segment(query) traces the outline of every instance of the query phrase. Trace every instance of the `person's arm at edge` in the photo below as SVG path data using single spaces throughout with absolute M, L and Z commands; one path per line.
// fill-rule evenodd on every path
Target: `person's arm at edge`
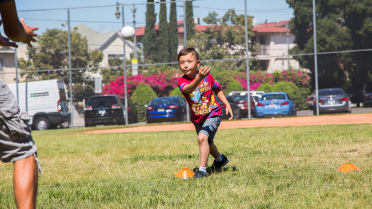
M 230 113 L 230 116 L 228 120 L 232 120 L 233 118 L 233 114 L 231 106 L 227 100 L 227 99 L 222 90 L 221 89 L 215 90 L 214 91 L 214 92 L 216 95 L 226 107 L 226 112 L 222 114 L 226 114 Z
M 38 29 L 37 27 L 30 27 L 25 24 L 23 19 L 19 21 L 16 9 L 16 6 L 14 1 L 6 1 L 0 3 L 0 10 L 4 27 L 4 31 L 8 38 L 12 40 L 12 41 L 28 43 L 27 44 L 31 47 L 31 41 L 37 41 L 33 38 L 37 35 L 36 34 L 32 32 Z

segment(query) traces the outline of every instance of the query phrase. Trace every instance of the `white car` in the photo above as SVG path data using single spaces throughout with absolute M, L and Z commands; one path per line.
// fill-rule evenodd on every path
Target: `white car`
M 250 94 L 254 100 L 255 106 L 260 98 L 261 100 L 262 95 L 266 92 L 262 91 L 250 91 Z M 236 95 L 240 95 L 242 96 L 247 95 L 248 91 L 232 91 L 227 95 L 229 96 Z

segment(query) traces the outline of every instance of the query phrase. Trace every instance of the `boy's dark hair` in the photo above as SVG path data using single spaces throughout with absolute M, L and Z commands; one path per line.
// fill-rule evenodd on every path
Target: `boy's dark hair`
M 196 52 L 195 48 L 191 47 L 186 47 L 188 48 L 184 48 L 179 52 L 178 57 L 178 62 L 180 58 L 180 57 L 186 55 L 190 53 L 193 53 L 196 59 L 199 60 L 199 55 L 197 51 Z

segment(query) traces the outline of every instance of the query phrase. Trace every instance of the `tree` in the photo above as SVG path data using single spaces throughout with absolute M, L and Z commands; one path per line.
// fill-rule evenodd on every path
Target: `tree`
M 138 121 L 144 121 L 146 116 L 146 109 L 144 106 L 148 104 L 152 99 L 156 98 L 156 94 L 151 87 L 146 84 L 142 83 L 144 84 L 141 84 L 136 88 L 131 97 L 130 97 L 136 109 L 137 113 L 137 117 Z
M 352 41 L 352 49 L 368 49 L 372 48 L 372 10 L 369 8 L 372 8 L 372 0 L 357 0 L 347 1 L 343 0 L 344 19 L 341 19 L 341 24 L 347 28 L 350 33 Z M 369 52 L 355 53 L 351 54 L 353 62 L 353 68 L 351 68 L 351 73 L 349 70 L 350 78 L 350 87 L 352 92 L 363 90 L 368 87 L 372 80 L 372 69 L 371 65 L 372 55 L 372 51 L 367 51 Z M 361 99 L 360 97 L 358 103 Z
M 144 37 L 143 36 L 144 54 L 145 58 L 154 61 L 158 60 L 157 59 L 157 50 L 158 52 L 157 46 L 157 42 L 155 26 L 156 18 L 155 11 L 154 0 L 147 0 L 146 11 L 146 23 Z
M 158 50 L 157 52 L 159 57 L 158 61 L 163 62 L 168 62 L 169 60 L 169 35 L 169 31 L 167 19 L 166 2 L 165 0 L 161 0 L 160 3 L 159 23 L 159 29 Z
M 38 37 L 38 45 L 33 48 L 28 48 L 28 52 L 29 60 L 20 59 L 21 76 L 26 78 L 29 81 L 43 79 L 58 79 L 63 80 L 65 84 L 69 85 L 69 77 L 68 42 L 68 36 L 67 31 L 63 31 L 58 29 L 49 29 Z M 91 74 L 98 72 L 98 65 L 102 60 L 103 56 L 101 51 L 95 50 L 89 50 L 87 40 L 74 30 L 71 33 L 71 59 L 73 71 L 72 72 L 72 80 L 74 101 L 81 101 L 84 99 L 83 95 L 88 95 L 92 93 L 94 88 L 93 81 Z
M 333 0 L 327 1 L 317 1 L 316 7 L 317 15 L 317 40 L 318 52 L 328 52 L 352 49 L 367 48 L 365 40 L 361 37 L 369 35 L 360 30 L 364 22 L 367 22 L 371 14 L 367 14 L 368 6 L 371 6 L 371 0 L 359 1 Z M 363 66 L 367 63 L 358 61 L 359 57 L 367 56 L 371 60 L 371 53 L 334 53 L 330 54 L 324 54 L 318 55 L 318 76 L 320 88 L 333 87 L 347 87 L 347 80 L 351 78 L 351 85 L 356 82 L 365 83 L 368 74 L 364 73 L 367 71 Z M 313 52 L 313 41 L 312 0 L 301 1 L 287 0 L 289 4 L 294 10 L 294 17 L 290 24 L 291 31 L 295 36 L 295 42 L 297 45 L 292 51 L 292 53 L 306 53 Z M 297 59 L 303 67 L 308 68 L 312 71 L 312 77 L 314 82 L 314 56 L 296 56 L 295 59 Z
M 177 16 L 176 5 L 176 1 L 171 1 L 170 13 L 169 22 L 169 53 L 170 53 L 169 57 L 169 61 L 174 62 L 172 61 L 177 61 L 178 43 L 178 33 Z
M 186 12 L 186 31 L 187 37 L 186 35 L 187 40 L 189 40 L 193 38 L 194 34 L 194 24 L 193 9 L 192 0 L 186 0 L 185 4 Z
M 191 46 L 196 46 L 201 56 L 201 59 L 222 59 L 228 57 L 238 56 L 240 57 L 245 54 L 245 47 L 241 47 L 245 45 L 245 28 L 244 15 L 237 15 L 233 9 L 229 9 L 222 18 L 218 17 L 217 13 L 213 12 L 209 13 L 207 17 L 203 18 L 203 21 L 209 24 L 209 26 L 206 31 L 202 32 L 195 32 L 194 38 L 190 42 Z M 252 30 L 252 17 L 248 17 L 248 30 L 251 43 L 253 43 L 254 38 L 254 34 Z M 239 66 L 245 63 L 242 59 L 241 61 L 235 62 Z M 254 44 L 250 44 L 250 51 L 254 51 Z

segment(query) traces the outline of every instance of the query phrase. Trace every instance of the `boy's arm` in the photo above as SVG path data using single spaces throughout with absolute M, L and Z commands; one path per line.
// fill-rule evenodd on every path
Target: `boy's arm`
M 197 87 L 204 78 L 208 75 L 210 71 L 210 67 L 208 66 L 204 66 L 200 68 L 196 75 L 194 80 L 190 83 L 184 86 L 182 90 L 184 94 L 191 94 Z
M 39 28 L 35 27 L 30 27 L 25 24 L 23 19 L 19 21 L 14 0 L 8 0 L 10 1 L 6 1 L 0 2 L 0 11 L 2 19 L 4 26 L 4 31 L 8 38 L 14 41 L 18 42 L 22 42 L 27 43 L 30 47 L 32 41 L 37 41 L 33 38 L 37 35 L 33 32 Z
M 219 90 L 215 90 L 214 92 L 221 101 L 226 107 L 226 110 L 225 115 L 230 114 L 230 116 L 228 120 L 232 120 L 233 118 L 233 114 L 231 106 L 227 100 L 222 90 L 218 89 Z

